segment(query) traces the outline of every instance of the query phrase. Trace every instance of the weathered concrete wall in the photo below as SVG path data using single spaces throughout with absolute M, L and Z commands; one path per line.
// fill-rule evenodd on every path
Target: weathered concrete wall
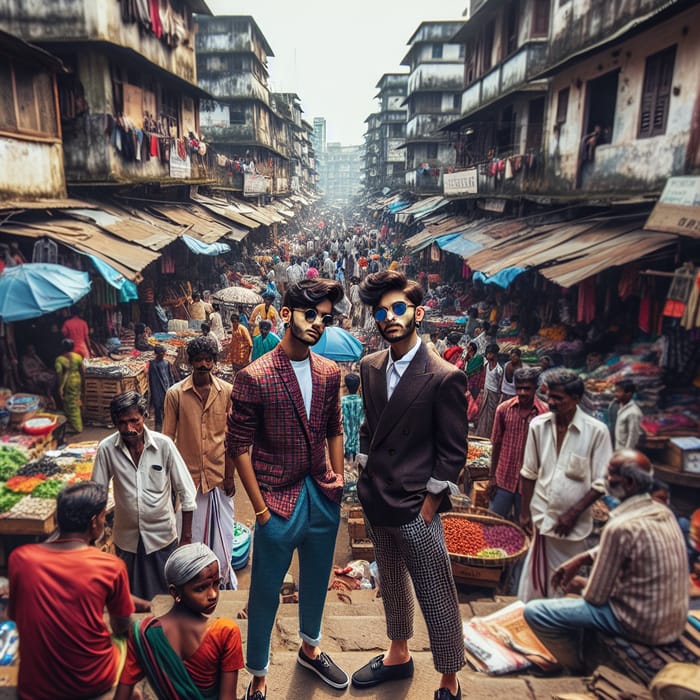
M 446 89 L 461 90 L 463 83 L 463 63 L 425 63 L 418 65 L 409 77 L 408 95 L 418 90 L 431 89 Z
M 141 31 L 137 23 L 124 23 L 121 18 L 119 3 L 114 0 L 24 0 L 0 0 L 0 27 L 25 39 L 39 44 L 90 41 L 102 41 L 132 49 L 156 65 L 192 83 L 197 83 L 193 36 L 190 20 L 187 36 L 174 49 L 150 33 Z
M 450 121 L 455 118 L 455 114 L 418 114 L 408 121 L 406 127 L 406 134 L 407 138 L 414 138 L 422 136 L 432 136 L 435 131 L 446 124 Z
M 231 74 L 214 77 L 203 75 L 200 78 L 199 83 L 202 88 L 220 99 L 233 99 L 238 98 L 253 99 L 257 99 L 269 105 L 269 90 L 259 82 L 251 73 L 239 73 L 237 74 Z
M 684 160 L 700 71 L 700 8 L 694 8 L 611 50 L 605 51 L 555 76 L 552 81 L 546 121 L 547 181 L 545 186 L 551 189 L 572 190 L 576 181 L 581 140 L 585 129 L 587 82 L 615 69 L 620 70 L 611 143 L 596 148 L 594 164 L 588 165 L 583 189 L 598 190 L 643 191 L 660 189 L 667 177 L 684 173 Z M 638 138 L 639 118 L 646 57 L 673 45 L 677 46 L 674 69 L 673 86 L 665 134 L 648 138 Z M 569 87 L 568 116 L 557 132 L 554 128 L 559 90 Z
M 62 198 L 66 196 L 65 180 L 63 166 L 63 150 L 60 143 L 43 143 L 0 136 L 0 162 L 3 166 L 0 170 L 0 199 Z

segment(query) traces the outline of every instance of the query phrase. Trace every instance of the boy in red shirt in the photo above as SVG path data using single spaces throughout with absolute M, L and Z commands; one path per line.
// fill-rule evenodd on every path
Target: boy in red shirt
M 121 560 L 90 545 L 101 537 L 104 529 L 107 493 L 102 485 L 89 481 L 66 486 L 57 497 L 58 538 L 49 543 L 28 544 L 13 550 L 9 559 L 10 600 L 8 616 L 16 622 L 20 639 L 20 660 L 17 696 L 23 700 L 75 700 L 100 696 L 115 686 L 126 645 L 125 639 L 113 640 L 104 621 L 104 609 L 109 610 L 111 631 L 117 635 L 126 635 L 134 605 L 130 594 L 126 566 Z

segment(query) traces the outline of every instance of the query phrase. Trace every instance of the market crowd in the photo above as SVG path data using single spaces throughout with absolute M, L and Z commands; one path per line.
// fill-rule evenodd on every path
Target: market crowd
M 114 397 L 109 407 L 116 432 L 99 443 L 91 481 L 67 486 L 58 497 L 58 538 L 17 548 L 10 557 L 10 616 L 17 621 L 20 638 L 20 698 L 139 698 L 138 682 L 145 677 L 160 698 L 235 697 L 240 669 L 250 673 L 245 698 L 266 700 L 271 640 L 283 580 L 295 551 L 299 560 L 299 664 L 334 689 L 368 688 L 414 675 L 409 644 L 413 634 L 414 596 L 426 621 L 436 676 L 435 700 L 462 698 L 458 673 L 465 662 L 462 622 L 440 514 L 449 510 L 466 464 L 468 431 L 493 442 L 488 492 L 490 510 L 519 524 L 533 539 L 514 588 L 525 603 L 525 618 L 566 669 L 581 671 L 580 632 L 589 629 L 651 645 L 673 642 L 684 630 L 688 609 L 688 549 L 672 511 L 653 497 L 653 467 L 638 448 L 641 414 L 634 400 L 634 382 L 619 382 L 611 408 L 612 429 L 582 410 L 583 383 L 577 374 L 543 357 L 537 366 L 524 363 L 520 349 L 511 350 L 504 364 L 493 326 L 463 288 L 450 297 L 468 312 L 462 332 L 427 331 L 427 312 L 444 298 L 424 276 L 408 277 L 382 232 L 358 230 L 293 241 L 275 251 L 261 267 L 266 287 L 259 306 L 224 310 L 196 291 L 188 298 L 188 315 L 201 331 L 186 344 L 188 375 L 179 381 L 159 347 L 148 371 L 155 429 L 146 426 L 148 405 L 135 390 Z M 387 650 L 348 674 L 323 648 L 321 631 L 348 461 L 358 466 L 357 490 L 374 548 L 386 618 Z M 232 566 L 234 473 L 256 513 L 245 651 L 236 621 L 213 617 L 221 589 L 237 587 Z M 74 313 L 64 327 L 65 351 L 56 362 L 59 395 L 75 431 L 80 432 L 81 360 L 89 354 L 85 323 Z M 362 334 L 367 347 L 375 347 L 343 381 L 337 364 L 312 351 L 329 327 L 337 323 Z M 103 535 L 109 485 L 114 494 L 113 556 L 90 546 Z M 594 544 L 592 506 L 604 497 L 614 505 L 598 546 Z M 152 597 L 164 593 L 172 595 L 172 608 L 162 616 L 132 620 L 135 611 L 149 612 Z M 230 382 L 216 374 L 217 360 L 226 358 L 232 369 Z

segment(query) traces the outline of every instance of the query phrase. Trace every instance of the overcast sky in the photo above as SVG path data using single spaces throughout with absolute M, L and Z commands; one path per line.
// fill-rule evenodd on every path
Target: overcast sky
M 375 86 L 383 73 L 408 70 L 399 66 L 408 49 L 406 43 L 420 23 L 427 20 L 461 19 L 468 0 L 297 0 L 256 0 L 208 0 L 208 5 L 215 14 L 252 15 L 276 56 L 269 59 L 270 89 L 280 92 L 296 92 L 301 98 L 305 118 L 310 124 L 317 115 L 327 118 L 327 140 L 340 142 L 347 145 L 362 143 L 366 117 L 376 109 Z

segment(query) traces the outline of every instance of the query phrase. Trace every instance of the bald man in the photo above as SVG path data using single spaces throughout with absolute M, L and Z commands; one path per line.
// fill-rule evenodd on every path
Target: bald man
M 635 450 L 627 449 L 615 452 L 610 459 L 607 476 L 608 493 L 622 502 L 611 513 L 598 547 L 578 555 L 559 566 L 552 579 L 552 585 L 568 593 L 582 593 L 581 597 L 537 600 L 526 603 L 525 612 L 526 620 L 563 666 L 573 671 L 581 670 L 578 641 L 582 630 L 589 629 L 651 645 L 665 644 L 675 641 L 683 631 L 688 613 L 688 592 L 687 559 L 683 537 L 672 512 L 664 505 L 652 500 L 650 493 L 653 480 L 653 469 L 647 457 Z M 580 568 L 593 564 L 589 579 L 577 575 Z

